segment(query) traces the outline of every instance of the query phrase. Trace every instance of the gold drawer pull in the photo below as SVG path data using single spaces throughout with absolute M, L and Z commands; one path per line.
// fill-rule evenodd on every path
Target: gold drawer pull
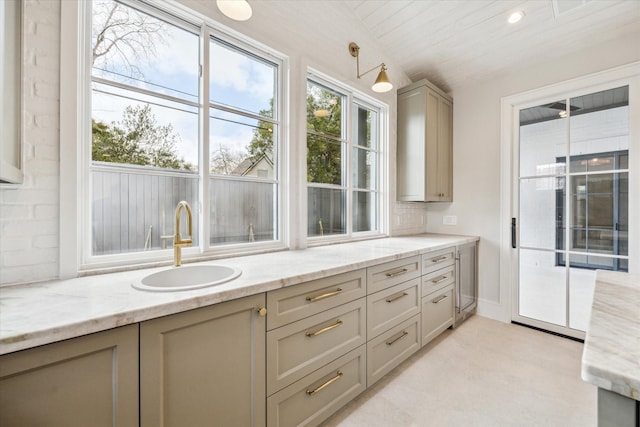
M 306 297 L 306 301 L 311 302 L 313 302 L 326 298 L 340 294 L 342 292 L 342 288 L 338 288 L 334 291 L 330 292 L 312 297 L 310 296 Z
M 386 302 L 389 303 L 393 302 L 403 297 L 408 295 L 408 293 L 404 292 L 402 292 L 392 297 L 386 299 Z
M 316 336 L 331 330 L 343 324 L 344 323 L 340 320 L 336 320 L 338 321 L 336 323 L 323 328 L 313 332 L 306 332 L 305 336 L 309 337 Z
M 432 303 L 437 304 L 448 297 L 448 295 L 444 294 L 446 295 L 441 295 L 441 296 L 433 300 Z
M 447 279 L 449 277 L 445 275 L 444 275 L 442 276 L 441 276 L 436 279 L 432 280 L 432 283 L 437 284 Z
M 407 331 L 403 331 L 400 335 L 393 339 L 386 342 L 386 346 L 387 345 L 391 346 L 392 345 L 401 339 L 405 337 L 409 334 Z
M 436 263 L 447 259 L 449 257 L 445 256 L 439 256 L 432 259 L 431 260 L 432 263 Z
M 316 388 L 312 390 L 306 390 L 307 395 L 313 395 L 319 392 L 333 383 L 338 380 L 344 375 L 341 371 L 337 371 L 337 372 L 336 376 L 330 379 L 321 385 Z
M 408 270 L 407 268 L 403 268 L 399 270 L 394 272 L 390 272 L 386 273 L 386 277 L 393 277 L 404 274 L 408 272 Z

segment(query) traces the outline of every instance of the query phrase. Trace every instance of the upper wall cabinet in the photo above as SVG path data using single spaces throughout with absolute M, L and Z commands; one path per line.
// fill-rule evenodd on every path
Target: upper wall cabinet
M 22 119 L 21 96 L 22 89 L 21 78 L 21 61 L 22 1 L 17 0 L 0 1 L 0 117 L 0 183 L 22 183 L 23 178 L 22 165 L 21 130 Z
M 397 135 L 397 201 L 452 202 L 452 145 L 453 99 L 427 80 L 421 80 L 398 90 L 397 115 L 398 130 Z

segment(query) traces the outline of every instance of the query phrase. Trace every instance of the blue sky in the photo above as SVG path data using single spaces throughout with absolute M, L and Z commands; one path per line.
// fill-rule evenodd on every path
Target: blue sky
M 145 53 L 147 57 L 128 52 L 127 57 L 143 74 L 134 82 L 137 86 L 193 101 L 197 100 L 198 89 L 199 49 L 198 36 L 177 27 L 164 23 L 165 36 L 155 42 L 155 54 L 148 48 Z M 269 107 L 269 102 L 273 96 L 274 84 L 274 68 L 257 60 L 238 53 L 216 43 L 211 43 L 211 100 L 256 113 Z M 179 111 L 175 109 L 150 105 L 159 125 L 171 124 L 180 137 L 179 153 L 187 161 L 197 165 L 198 147 L 198 122 L 197 109 L 187 108 L 190 112 Z M 211 120 L 212 151 L 215 145 L 223 145 L 235 151 L 243 151 L 252 138 L 253 127 L 241 126 L 219 120 Z M 140 103 L 123 97 L 94 93 L 92 98 L 93 118 L 108 123 L 121 120 L 125 106 Z M 130 75 L 121 58 L 112 55 L 105 64 L 95 63 L 97 67 L 118 70 L 123 74 Z M 114 94 L 123 95 L 143 101 L 148 100 L 138 94 L 107 87 L 101 88 Z M 131 85 L 132 79 L 106 74 L 103 77 L 116 78 Z M 224 113 L 228 119 L 238 120 Z M 156 99 L 159 104 L 170 104 Z M 185 107 L 176 105 L 180 110 Z

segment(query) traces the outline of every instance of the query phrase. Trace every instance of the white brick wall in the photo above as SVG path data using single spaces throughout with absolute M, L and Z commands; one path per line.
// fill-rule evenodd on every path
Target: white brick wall
M 56 0 L 26 0 L 24 18 L 23 80 L 24 134 L 24 183 L 16 188 L 0 188 L 0 285 L 45 280 L 58 277 L 59 241 L 58 223 L 59 211 L 59 78 L 60 38 L 60 2 Z

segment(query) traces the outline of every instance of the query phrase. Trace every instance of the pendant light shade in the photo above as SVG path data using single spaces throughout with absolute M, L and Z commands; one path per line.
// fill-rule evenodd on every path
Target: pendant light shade
M 245 21 L 249 19 L 252 15 L 252 9 L 249 3 L 245 0 L 216 0 L 216 3 L 219 9 L 223 14 L 232 19 L 239 21 Z
M 372 88 L 373 91 L 382 93 L 389 91 L 394 88 L 386 72 L 386 66 L 382 63 L 381 69 Z

